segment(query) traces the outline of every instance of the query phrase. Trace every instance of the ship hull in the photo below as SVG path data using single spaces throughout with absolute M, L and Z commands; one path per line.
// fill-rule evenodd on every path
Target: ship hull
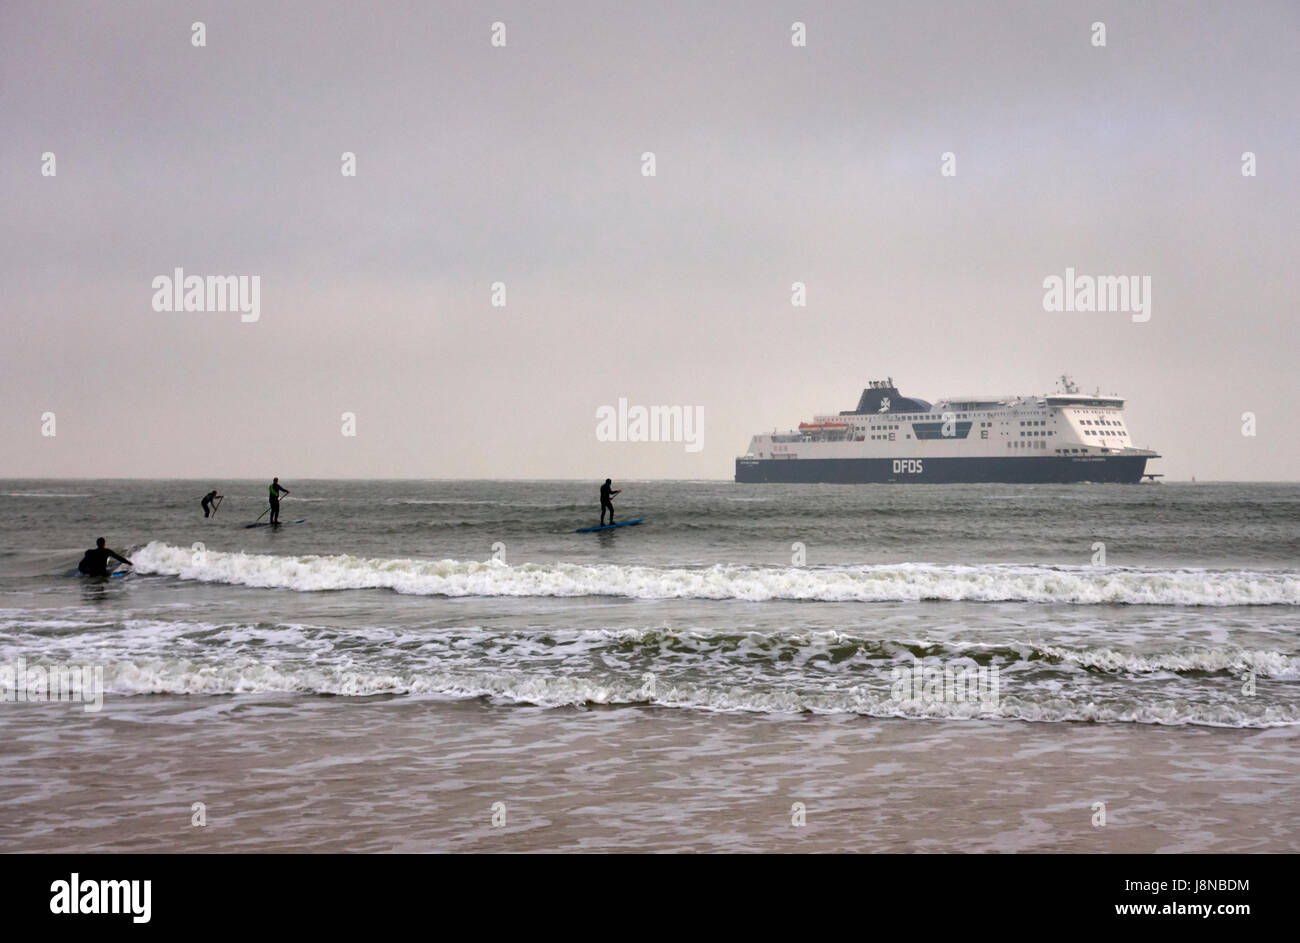
M 1096 482 L 1137 483 L 1142 479 L 1149 455 L 1092 455 L 1079 456 L 925 458 L 921 459 L 864 458 L 804 459 L 764 459 L 740 458 L 736 459 L 735 480 L 741 483 L 1051 483 Z

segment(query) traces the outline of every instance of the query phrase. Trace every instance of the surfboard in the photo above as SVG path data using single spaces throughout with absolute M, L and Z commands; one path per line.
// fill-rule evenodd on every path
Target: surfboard
M 586 533 L 607 530 L 621 527 L 638 525 L 644 522 L 645 519 L 639 519 L 628 521 L 615 523 L 613 524 L 594 527 L 576 529 L 575 533 Z
M 246 528 L 266 527 L 277 526 L 285 526 L 305 523 L 305 518 L 293 521 L 282 521 L 275 525 L 274 525 L 269 522 L 257 522 L 246 525 Z

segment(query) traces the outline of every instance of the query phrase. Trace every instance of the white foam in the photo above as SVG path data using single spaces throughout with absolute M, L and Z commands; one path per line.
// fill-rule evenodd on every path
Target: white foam
M 1081 667 L 1113 672 L 1140 673 L 1173 672 L 1227 672 L 1235 674 L 1250 672 L 1257 676 L 1277 680 L 1300 680 L 1300 659 L 1275 651 L 1251 651 L 1236 649 L 1190 649 L 1183 651 L 1144 654 L 1101 648 L 1076 650 L 1045 646 L 1041 650 L 1044 654 Z
M 610 680 L 517 671 L 474 671 L 368 672 L 335 668 L 271 666 L 243 658 L 218 665 L 197 665 L 183 658 L 111 663 L 105 670 L 106 690 L 113 695 L 155 694 L 190 695 L 289 693 L 362 697 L 387 694 L 424 696 L 453 700 L 487 697 L 499 702 L 551 707 L 646 704 L 694 710 L 775 714 L 815 713 L 953 720 L 998 719 L 1051 723 L 1071 721 L 1239 727 L 1274 727 L 1300 724 L 1300 716 L 1293 707 L 1263 706 L 1249 710 L 1232 704 L 1198 704 L 1176 699 L 1139 704 L 1111 704 L 1061 698 L 1026 700 L 1005 696 L 997 704 L 967 703 L 899 702 L 885 693 L 857 689 L 815 694 L 741 686 L 719 687 L 690 683 L 677 685 L 661 680 L 655 693 L 649 693 L 639 681 Z
M 897 564 L 849 567 L 759 567 L 755 566 L 665 567 L 555 563 L 508 565 L 497 562 L 366 558 L 351 556 L 288 556 L 210 551 L 202 553 L 153 541 L 133 555 L 136 572 L 168 575 L 192 580 L 301 591 L 382 588 L 413 595 L 482 596 L 617 596 L 646 599 L 694 598 L 699 599 L 856 601 L 861 602 L 925 600 L 1200 606 L 1300 605 L 1300 574 L 1288 571 L 1257 572 L 1197 569 L 1154 569 L 1098 567 Z

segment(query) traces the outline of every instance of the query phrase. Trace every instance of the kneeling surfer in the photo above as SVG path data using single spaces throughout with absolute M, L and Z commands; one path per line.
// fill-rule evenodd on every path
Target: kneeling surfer
M 84 575 L 99 576 L 108 576 L 107 564 L 109 556 L 127 565 L 133 566 L 132 561 L 107 548 L 105 538 L 99 537 L 96 543 L 96 547 L 85 551 L 85 555 L 78 565 L 79 572 Z

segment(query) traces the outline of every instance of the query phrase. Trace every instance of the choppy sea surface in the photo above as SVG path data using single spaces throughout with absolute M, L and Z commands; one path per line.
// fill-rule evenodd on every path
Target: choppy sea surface
M 192 709 L 273 698 L 300 717 L 347 711 L 352 725 L 394 698 L 428 707 L 477 704 L 491 711 L 526 711 L 534 730 L 625 720 L 630 709 L 688 728 L 701 716 L 744 716 L 867 728 L 918 720 L 945 742 L 977 728 L 982 739 L 1033 724 L 1036 738 L 1100 723 L 1115 731 L 1162 726 L 1258 731 L 1300 727 L 1300 485 L 1215 483 L 1120 486 L 739 485 L 725 482 L 616 482 L 619 519 L 646 518 L 644 525 L 595 534 L 573 532 L 596 523 L 598 482 L 288 481 L 280 528 L 246 528 L 266 507 L 266 482 L 26 481 L 0 481 L 0 664 L 101 666 L 107 716 L 116 710 L 148 725 L 150 704 L 167 704 L 155 721 L 168 724 L 180 702 Z M 79 555 L 99 536 L 136 563 L 123 578 L 87 579 L 74 574 Z M 6 704 L 0 722 L 8 738 L 23 737 L 26 705 Z M 198 498 L 214 486 L 227 496 L 216 516 L 204 520 Z M 35 824 L 14 838 L 20 845 L 41 834 Z

